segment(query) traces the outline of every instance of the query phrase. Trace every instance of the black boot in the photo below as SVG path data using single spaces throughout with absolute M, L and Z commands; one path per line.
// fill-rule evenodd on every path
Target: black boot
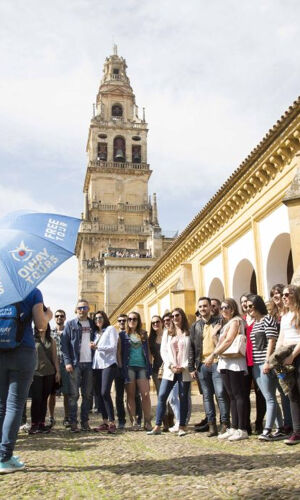
M 209 425 L 209 432 L 207 433 L 207 437 L 213 437 L 218 435 L 218 431 L 217 428 L 216 423 L 209 422 L 211 423 L 207 424 Z

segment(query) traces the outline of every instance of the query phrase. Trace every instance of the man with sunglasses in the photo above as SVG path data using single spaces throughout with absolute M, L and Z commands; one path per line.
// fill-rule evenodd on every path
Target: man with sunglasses
M 126 419 L 126 414 L 124 402 L 125 381 L 120 364 L 122 360 L 118 359 L 119 364 L 116 377 L 115 378 L 115 389 L 116 393 L 115 400 L 116 407 L 118 419 L 118 429 L 125 429 Z M 137 421 L 139 425 L 141 425 L 142 417 L 142 411 L 141 400 L 139 392 L 137 390 L 136 397 L 136 405 Z M 126 332 L 127 316 L 126 314 L 121 314 L 118 318 L 118 323 L 119 333 Z
M 66 370 L 69 375 L 70 387 L 69 400 L 69 415 L 71 428 L 71 432 L 79 432 L 77 421 L 77 413 L 78 409 L 77 404 L 79 397 L 79 390 L 81 390 L 82 401 L 81 406 L 81 430 L 86 431 L 90 430 L 88 422 L 89 411 L 92 394 L 93 377 L 92 372 L 92 363 L 94 352 L 91 346 L 95 339 L 96 326 L 92 320 L 88 317 L 89 309 L 89 305 L 87 301 L 83 299 L 79 299 L 75 310 L 77 317 L 67 322 L 61 338 L 61 348 L 64 360 Z
M 64 401 L 64 417 L 63 424 L 66 428 L 70 427 L 69 416 L 68 404 L 69 384 L 69 375 L 65 367 L 61 350 L 61 336 L 64 330 L 64 326 L 66 318 L 66 314 L 64 310 L 58 309 L 54 314 L 56 326 L 51 330 L 51 336 L 55 341 L 57 350 L 57 354 L 58 360 L 60 364 L 61 386 L 59 390 L 63 395 Z M 54 415 L 56 400 L 57 389 L 58 388 L 54 387 L 53 392 L 50 394 L 48 402 L 49 414 L 49 424 L 52 428 L 55 424 L 55 419 Z
M 208 437 L 216 436 L 218 432 L 216 424 L 216 413 L 214 399 L 214 393 L 217 399 L 221 418 L 221 432 L 227 429 L 229 422 L 229 406 L 222 380 L 221 375 L 217 370 L 217 360 L 216 358 L 210 367 L 205 366 L 205 359 L 213 353 L 217 340 L 217 329 L 220 330 L 219 317 L 212 316 L 211 305 L 211 301 L 209 297 L 200 297 L 198 301 L 198 310 L 200 314 L 200 319 L 191 326 L 190 335 L 189 370 L 193 378 L 198 377 L 203 393 L 204 407 L 208 425 Z M 196 431 L 201 431 L 202 429 L 195 428 Z

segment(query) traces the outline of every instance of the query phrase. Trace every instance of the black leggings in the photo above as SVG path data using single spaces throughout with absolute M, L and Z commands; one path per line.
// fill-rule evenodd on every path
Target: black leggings
M 230 408 L 231 412 L 232 428 L 236 429 L 247 430 L 247 403 L 245 383 L 245 375 L 244 371 L 234 371 L 225 369 L 221 369 L 221 374 L 224 386 L 230 400 Z
M 294 374 L 295 378 L 295 385 L 289 393 L 290 404 L 293 426 L 293 431 L 298 434 L 300 434 L 300 354 L 295 359 L 293 364 L 295 368 Z
M 113 404 L 111 396 L 111 390 L 112 384 L 116 376 L 117 370 L 117 365 L 113 364 L 106 368 L 102 369 L 97 369 L 93 370 L 95 378 L 95 393 L 98 398 L 98 407 L 101 413 L 104 420 L 114 421 L 114 411 Z
M 52 391 L 55 381 L 55 375 L 48 375 L 46 376 L 34 376 L 30 391 L 31 396 L 32 400 L 31 405 L 31 419 L 32 425 L 44 424 L 46 416 L 47 408 L 47 401 L 49 396 Z

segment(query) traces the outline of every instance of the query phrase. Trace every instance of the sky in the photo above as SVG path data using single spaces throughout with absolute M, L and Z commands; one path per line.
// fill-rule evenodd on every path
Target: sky
M 98 90 L 105 58 L 112 53 L 113 43 L 118 44 L 118 53 L 127 60 L 127 72 L 140 109 L 146 107 L 146 119 L 149 125 L 148 158 L 153 173 L 149 185 L 149 194 L 157 192 L 160 224 L 164 230 L 182 230 L 251 151 L 299 95 L 299 68 L 300 52 L 299 35 L 300 1 L 294 0 L 182 0 L 65 0 L 0 0 L 0 169 L 0 215 L 16 209 L 30 209 L 60 213 L 79 217 L 83 209 L 83 183 L 87 162 L 85 149 L 92 108 Z M 75 257 L 64 264 L 40 285 L 46 303 L 54 310 L 59 307 L 65 308 L 69 317 L 73 316 L 77 293 L 77 263 Z

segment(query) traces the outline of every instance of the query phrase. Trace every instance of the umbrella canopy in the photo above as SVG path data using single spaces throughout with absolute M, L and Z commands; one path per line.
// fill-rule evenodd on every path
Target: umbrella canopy
M 77 235 L 81 219 L 56 214 L 28 212 L 15 212 L 0 219 L 0 307 L 23 300 L 30 292 L 61 264 L 74 254 Z

